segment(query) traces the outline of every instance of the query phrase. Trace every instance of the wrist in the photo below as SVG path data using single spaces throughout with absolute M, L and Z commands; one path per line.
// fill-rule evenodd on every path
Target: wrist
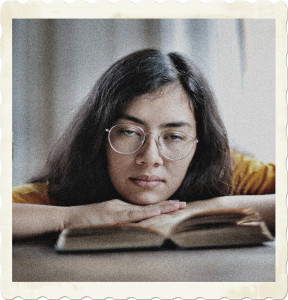
M 72 226 L 72 221 L 74 218 L 74 207 L 72 206 L 68 207 L 61 207 L 62 213 L 62 219 L 61 217 L 62 222 L 60 222 L 60 231 L 62 231 L 67 228 Z

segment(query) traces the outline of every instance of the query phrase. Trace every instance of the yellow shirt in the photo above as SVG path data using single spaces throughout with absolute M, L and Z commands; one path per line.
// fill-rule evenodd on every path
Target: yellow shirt
M 252 195 L 271 194 L 275 193 L 275 164 L 265 164 L 255 159 L 237 152 L 232 152 L 232 182 L 231 195 Z M 12 199 L 13 203 L 18 203 L 52 205 L 48 196 L 48 185 L 45 183 L 34 183 L 32 184 L 26 184 L 19 186 L 13 188 Z
M 232 152 L 232 184 L 231 195 L 252 195 L 275 194 L 275 164 L 266 164 L 256 159 L 238 152 Z
M 36 204 L 51 205 L 50 198 L 49 200 L 48 193 L 48 185 L 45 183 L 35 183 L 31 184 L 26 184 L 19 186 L 13 188 L 12 195 L 12 202 L 15 203 Z

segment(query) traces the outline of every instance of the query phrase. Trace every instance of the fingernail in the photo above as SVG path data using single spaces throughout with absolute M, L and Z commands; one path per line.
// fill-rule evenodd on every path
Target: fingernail
M 180 208 L 186 208 L 186 205 L 187 203 L 183 201 L 179 202 L 180 204 Z

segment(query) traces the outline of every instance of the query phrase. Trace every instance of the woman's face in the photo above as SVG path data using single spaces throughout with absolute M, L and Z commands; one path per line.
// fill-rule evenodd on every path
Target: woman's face
M 193 110 L 190 108 L 188 97 L 182 88 L 180 84 L 171 84 L 155 92 L 138 97 L 128 105 L 123 116 L 114 124 L 129 124 L 141 127 L 145 133 L 152 133 L 147 136 L 146 141 L 140 149 L 134 153 L 130 154 L 123 154 L 115 152 L 108 143 L 107 145 L 108 169 L 111 181 L 117 191 L 123 198 L 132 203 L 142 205 L 147 205 L 167 200 L 177 191 L 183 180 L 196 149 L 196 144 L 194 144 L 192 151 L 186 158 L 176 161 L 170 160 L 160 153 L 156 138 L 163 132 L 171 129 L 185 132 L 196 138 L 196 123 Z

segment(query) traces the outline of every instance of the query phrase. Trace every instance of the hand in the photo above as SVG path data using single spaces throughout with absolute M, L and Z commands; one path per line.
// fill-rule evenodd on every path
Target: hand
M 143 206 L 127 203 L 118 199 L 114 199 L 105 202 L 87 205 L 69 207 L 64 221 L 63 228 L 71 228 L 88 227 L 100 225 L 111 225 L 123 223 L 130 223 L 139 221 L 154 217 L 163 214 L 175 211 L 186 207 L 186 203 L 175 200 L 169 200 L 150 205 Z

